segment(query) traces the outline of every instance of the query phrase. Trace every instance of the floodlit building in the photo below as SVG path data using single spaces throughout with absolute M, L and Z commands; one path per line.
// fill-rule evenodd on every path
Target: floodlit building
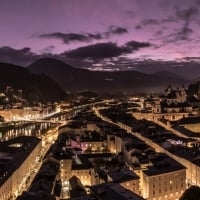
M 42 145 L 41 140 L 35 137 L 29 136 L 22 136 L 5 142 L 1 142 L 0 145 L 0 200 L 5 200 L 17 197 L 19 192 L 23 187 L 23 186 L 26 182 L 28 175 L 33 168 L 38 159 L 39 159 L 40 153 L 42 149 Z
M 113 170 L 110 170 L 108 173 L 108 181 L 111 182 L 117 183 L 119 184 L 128 190 L 129 190 L 137 194 L 139 194 L 139 178 L 133 171 L 126 169 L 117 169 Z
M 143 197 L 149 200 L 175 200 L 179 199 L 183 192 L 185 191 L 186 187 L 186 168 L 174 160 L 168 157 L 161 157 L 158 159 L 152 160 L 152 161 L 154 165 L 143 171 Z
M 96 185 L 91 187 L 91 194 L 97 199 L 106 200 L 110 200 L 114 199 L 119 200 L 144 200 L 144 199 L 135 193 L 131 192 L 133 191 L 128 190 L 122 186 L 118 184 L 114 183 L 103 183 L 105 184 Z

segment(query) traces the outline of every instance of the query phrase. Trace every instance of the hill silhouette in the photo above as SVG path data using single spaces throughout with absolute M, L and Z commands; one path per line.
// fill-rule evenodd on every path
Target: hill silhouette
M 0 87 L 1 91 L 7 87 L 8 86 L 12 86 L 13 89 L 18 90 L 22 90 L 23 98 L 27 99 L 30 102 L 37 102 L 42 101 L 40 102 L 56 101 L 61 100 L 66 97 L 65 96 L 66 94 L 62 88 L 53 80 L 47 76 L 43 74 L 39 75 L 31 73 L 27 68 L 22 67 L 6 63 L 0 63 Z
M 67 91 L 74 92 L 84 90 L 90 90 L 98 92 L 105 92 L 109 93 L 122 92 L 153 92 L 162 91 L 166 86 L 170 84 L 176 86 L 180 86 L 180 84 L 186 84 L 189 82 L 173 73 L 166 73 L 146 74 L 141 72 L 135 71 L 121 71 L 109 72 L 91 71 L 84 69 L 75 68 L 70 65 L 64 63 L 55 59 L 49 58 L 43 58 L 31 64 L 28 68 L 31 72 L 38 74 L 44 74 L 50 77 L 60 84 L 61 87 Z

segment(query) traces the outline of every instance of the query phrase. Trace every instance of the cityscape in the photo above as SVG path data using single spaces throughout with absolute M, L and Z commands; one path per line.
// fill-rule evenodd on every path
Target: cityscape
M 12 2 L 0 0 L 0 22 L 1 28 L 0 51 L 0 200 L 141 200 L 200 200 L 200 67 L 199 30 L 200 0 L 178 0 L 174 1 L 166 0 L 147 1 L 143 0 L 111 0 L 107 1 L 87 0 L 83 1 L 65 0 L 23 0 Z

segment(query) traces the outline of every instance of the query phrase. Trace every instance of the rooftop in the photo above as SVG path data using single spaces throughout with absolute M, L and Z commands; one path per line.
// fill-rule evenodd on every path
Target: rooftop
M 94 195 L 94 196 L 98 197 L 98 199 L 106 200 L 110 200 L 114 199 L 119 200 L 144 200 L 143 198 L 134 193 L 129 190 L 126 189 L 120 185 L 115 183 L 103 183 L 105 184 L 96 185 L 91 187 L 91 190 Z
M 75 156 L 72 158 L 72 170 L 80 170 L 93 168 L 93 167 L 90 161 L 82 154 L 83 155 Z
M 120 183 L 133 180 L 139 179 L 139 178 L 133 171 L 126 169 L 118 169 L 120 170 L 116 169 L 118 170 L 114 169 L 116 170 L 110 170 L 108 173 L 108 175 L 112 178 L 113 182 L 117 182 Z
M 0 167 L 1 165 L 0 172 L 0 186 L 12 175 L 14 171 L 18 169 L 20 165 L 24 162 L 29 155 L 34 149 L 41 141 L 41 140 L 33 136 L 21 136 L 4 142 L 0 142 Z M 21 145 L 16 145 L 19 144 Z
M 151 161 L 153 164 L 153 166 L 151 166 L 146 170 L 142 171 L 148 176 L 153 176 L 161 174 L 169 173 L 172 172 L 186 169 L 185 167 L 173 159 L 168 157 L 164 155 L 161 156 L 155 159 L 152 159 Z

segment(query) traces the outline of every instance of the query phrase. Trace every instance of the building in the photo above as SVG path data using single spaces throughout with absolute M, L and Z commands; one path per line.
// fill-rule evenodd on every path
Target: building
M 139 194 L 139 178 L 133 171 L 126 169 L 122 169 L 124 168 L 120 169 L 110 170 L 108 173 L 108 182 L 118 183 L 119 184 L 123 187 L 137 194 Z
M 152 160 L 153 166 L 149 167 L 148 169 L 143 171 L 143 197 L 149 200 L 178 200 L 186 188 L 186 168 L 171 158 L 164 156 L 160 157 Z
M 178 125 L 183 127 L 188 130 L 195 133 L 200 133 L 200 117 L 187 117 L 189 118 L 184 118 L 179 121 Z
M 17 197 L 19 192 L 22 190 L 24 184 L 25 184 L 30 172 L 34 167 L 40 156 L 40 153 L 42 149 L 42 144 L 41 140 L 35 137 L 31 136 L 21 136 L 5 142 L 1 142 L 0 145 L 0 196 L 0 200 L 5 200 Z
M 48 157 L 50 158 L 44 160 L 42 165 L 39 171 L 36 175 L 30 186 L 28 191 L 23 192 L 22 195 L 18 196 L 17 200 L 31 200 L 35 199 L 46 200 L 44 199 L 54 200 L 59 199 L 60 194 L 60 190 L 61 186 L 60 187 L 59 172 L 59 161 L 58 161 L 51 157 Z
M 110 200 L 114 199 L 119 200 L 144 200 L 143 198 L 138 195 L 134 193 L 129 190 L 126 189 L 122 186 L 116 183 L 103 183 L 105 184 L 96 185 L 91 187 L 91 194 L 97 199 L 106 200 Z

